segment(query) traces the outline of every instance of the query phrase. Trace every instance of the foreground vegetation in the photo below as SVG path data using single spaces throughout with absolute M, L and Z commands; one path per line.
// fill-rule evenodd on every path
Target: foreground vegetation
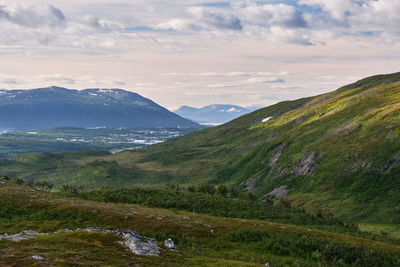
M 72 229 L 88 227 L 102 227 L 110 229 L 134 229 L 147 236 L 154 237 L 161 242 L 168 238 L 173 238 L 179 252 L 170 251 L 161 246 L 161 257 L 150 257 L 136 256 L 127 252 L 117 242 L 117 237 L 102 234 L 78 232 L 46 235 L 16 243 L 4 240 L 0 241 L 0 261 L 2 265 L 33 265 L 41 262 L 32 259 L 33 254 L 43 256 L 42 263 L 58 265 L 115 265 L 122 266 L 138 264 L 140 266 L 174 266 L 178 265 L 189 266 L 264 266 L 267 262 L 271 266 L 400 266 L 400 246 L 362 238 L 307 227 L 270 222 L 263 220 L 239 219 L 208 216 L 184 211 L 149 208 L 133 204 L 118 204 L 63 197 L 3 181 L 0 185 L 0 233 L 18 233 L 26 229 L 49 233 L 66 228 Z

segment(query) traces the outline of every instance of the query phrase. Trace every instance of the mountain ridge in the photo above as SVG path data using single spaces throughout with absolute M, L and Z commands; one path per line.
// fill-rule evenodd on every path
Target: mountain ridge
M 61 87 L 53 86 L 28 90 L 0 90 L 0 128 L 12 128 L 20 130 L 56 127 L 94 127 L 103 126 L 112 128 L 115 127 L 190 127 L 198 125 L 189 120 L 183 118 L 169 111 L 153 101 L 138 94 L 120 89 L 95 89 L 73 90 Z

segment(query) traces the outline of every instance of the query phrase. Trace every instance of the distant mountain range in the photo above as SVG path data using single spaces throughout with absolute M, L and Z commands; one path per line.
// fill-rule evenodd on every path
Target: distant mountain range
M 215 125 L 224 123 L 256 110 L 256 108 L 246 108 L 234 105 L 213 104 L 215 105 L 210 105 L 200 108 L 196 108 L 188 106 L 182 106 L 178 109 L 173 112 L 183 117 L 202 124 L 213 124 Z
M 198 126 L 198 124 L 169 111 L 156 103 L 135 93 L 119 89 L 97 89 L 75 90 L 52 86 L 51 87 L 28 90 L 0 90 L 0 129 L 6 129 L 21 130 L 68 126 L 77 127 L 128 127 L 132 128 L 147 127 L 191 127 Z

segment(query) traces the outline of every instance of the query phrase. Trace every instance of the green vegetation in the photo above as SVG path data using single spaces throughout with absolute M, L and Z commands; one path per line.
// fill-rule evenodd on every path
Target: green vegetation
M 76 195 L 79 197 L 95 201 L 121 203 L 141 204 L 150 207 L 170 209 L 183 210 L 195 213 L 224 217 L 254 219 L 264 220 L 301 225 L 331 225 L 344 226 L 343 223 L 330 217 L 326 218 L 320 216 L 308 214 L 301 210 L 293 208 L 287 207 L 278 202 L 276 206 L 272 206 L 272 203 L 264 203 L 257 201 L 249 201 L 237 199 L 231 199 L 199 193 L 193 193 L 182 191 L 163 189 L 154 189 L 133 188 L 129 189 L 121 189 L 110 191 L 94 191 L 86 192 Z
M 135 143 L 134 140 L 144 140 L 149 144 L 155 141 L 162 141 L 205 128 L 206 127 L 198 126 L 200 127 L 184 128 L 132 129 L 126 128 L 117 129 L 107 128 L 89 129 L 73 127 L 61 127 L 31 131 L 19 131 L 0 134 L 0 158 L 4 158 L 26 153 L 59 152 L 68 152 L 92 150 L 111 150 L 116 151 L 141 147 L 146 144 L 140 143 Z
M 249 191 L 257 198 L 264 198 L 269 193 L 278 190 L 292 206 L 302 208 L 312 213 L 331 214 L 346 222 L 360 222 L 364 225 L 395 225 L 400 223 L 400 153 L 400 73 L 367 78 L 324 95 L 279 103 L 259 110 L 217 127 L 207 129 L 159 144 L 139 149 L 113 154 L 106 152 L 94 152 L 20 155 L 0 161 L 0 173 L 30 182 L 49 181 L 57 191 L 64 185 L 72 186 L 80 191 L 123 188 L 135 186 L 156 187 L 174 183 L 184 187 L 207 184 L 239 188 L 239 192 Z
M 161 245 L 161 257 L 147 257 L 131 255 L 119 244 L 117 236 L 94 233 L 76 232 L 44 235 L 17 243 L 4 240 L 0 240 L 0 263 L 6 265 L 31 265 L 42 263 L 57 265 L 107 265 L 120 266 L 136 264 L 143 266 L 177 266 L 263 266 L 268 263 L 272 266 L 376 266 L 382 264 L 386 266 L 398 266 L 400 262 L 400 246 L 352 236 L 305 227 L 258 220 L 240 219 L 216 217 L 183 211 L 148 208 L 133 204 L 120 204 L 97 202 L 82 199 L 68 198 L 3 181 L 0 185 L 0 234 L 7 232 L 12 234 L 27 230 L 51 233 L 57 230 L 67 228 L 72 229 L 88 227 L 102 227 L 112 229 L 134 229 L 147 236 L 156 238 L 160 243 L 167 238 L 173 238 L 179 252 L 171 252 Z M 210 199 L 216 196 L 185 192 L 194 196 L 202 195 Z M 43 261 L 32 260 L 33 254 L 44 257 Z M 231 201 L 235 200 L 222 198 Z

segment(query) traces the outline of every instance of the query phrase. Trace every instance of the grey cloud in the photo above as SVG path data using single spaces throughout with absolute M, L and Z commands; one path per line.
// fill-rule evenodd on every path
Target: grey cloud
M 22 4 L 16 4 L 11 2 L 7 2 L 0 7 L 0 19 L 20 26 L 27 27 L 36 28 L 42 26 L 48 26 L 53 27 L 61 25 L 65 22 L 65 17 L 61 10 L 58 9 L 51 5 L 36 5 L 34 6 Z
M 305 14 L 300 10 L 292 6 L 283 4 L 268 4 L 262 5 L 249 3 L 247 4 L 234 7 L 240 15 L 248 22 L 254 24 L 266 24 L 270 26 L 277 26 L 291 28 L 307 28 L 308 24 L 305 18 Z
M 94 16 L 86 16 L 79 20 L 79 22 L 85 25 L 91 27 L 89 28 L 97 30 L 101 31 L 102 30 L 117 29 L 121 28 L 121 26 L 114 22 L 108 21 L 105 20 Z
M 239 31 L 243 29 L 242 23 L 240 19 L 236 16 L 232 14 L 228 14 L 224 13 L 203 8 L 204 7 L 192 7 L 188 9 L 189 13 L 195 17 L 198 21 L 206 24 L 213 27 L 220 29 L 239 30 Z

